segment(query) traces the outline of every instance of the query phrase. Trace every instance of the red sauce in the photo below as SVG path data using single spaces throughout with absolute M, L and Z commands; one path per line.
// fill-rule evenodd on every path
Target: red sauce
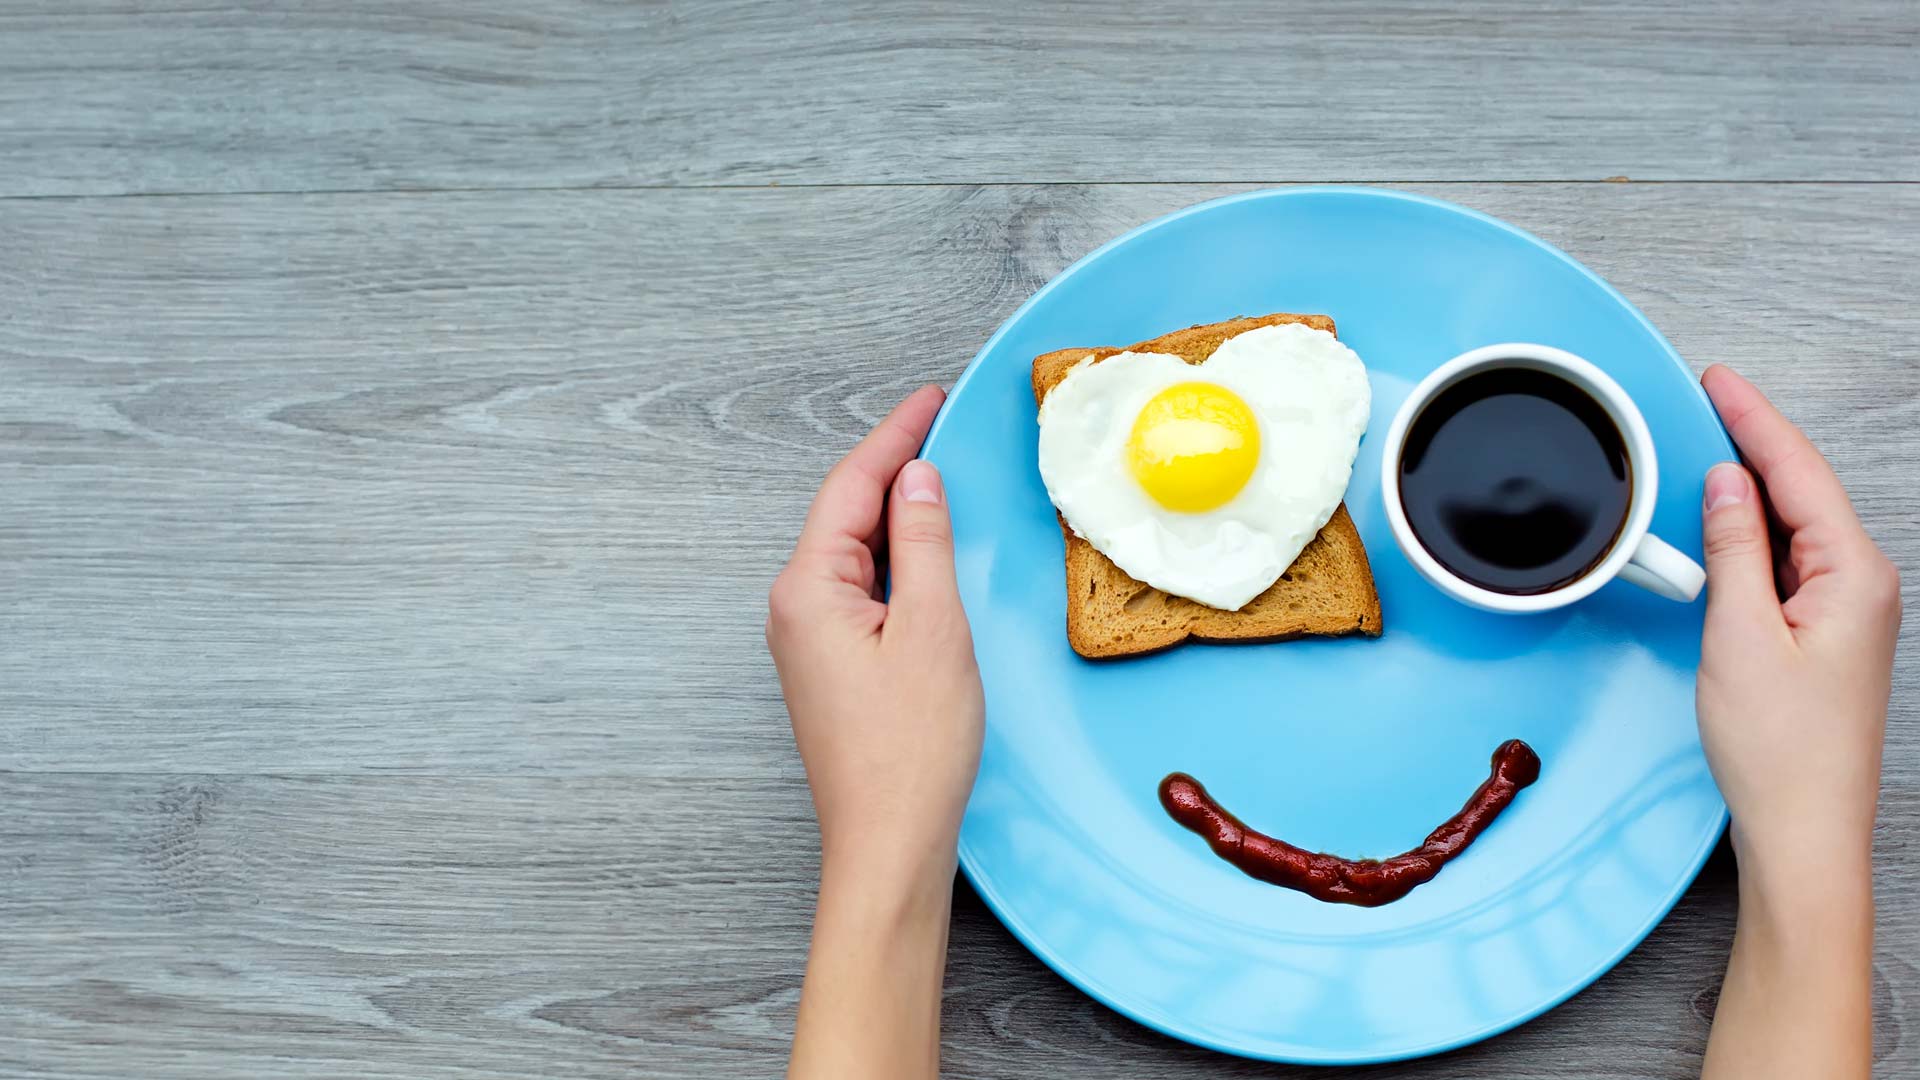
M 1533 783 L 1539 776 L 1540 760 L 1527 744 L 1515 738 L 1502 744 L 1492 755 L 1492 771 L 1459 812 L 1435 829 L 1418 848 L 1384 860 L 1354 860 L 1308 851 L 1250 829 L 1212 799 L 1199 782 L 1184 773 L 1169 774 L 1158 788 L 1162 804 L 1177 823 L 1205 838 L 1215 853 L 1248 875 L 1262 881 L 1307 893 L 1318 900 L 1372 907 L 1392 902 L 1433 878 L 1445 864 L 1462 852 L 1512 801 L 1519 790 Z

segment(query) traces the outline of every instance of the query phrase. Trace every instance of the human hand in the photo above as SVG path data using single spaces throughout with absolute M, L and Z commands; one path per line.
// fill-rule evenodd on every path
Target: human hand
M 984 700 L 968 627 L 955 582 L 950 524 L 943 485 L 934 465 L 913 459 L 945 395 L 929 386 L 908 397 L 831 471 L 819 489 L 790 561 L 772 586 L 766 631 L 815 803 L 825 865 L 856 863 L 863 874 L 930 873 L 944 891 L 951 878 L 958 828 L 981 752 Z M 881 600 L 880 559 L 892 564 L 892 599 Z
M 1729 463 L 1713 467 L 1705 480 L 1704 531 L 1709 594 L 1697 692 L 1697 711 L 1705 752 L 1731 814 L 1733 839 L 1744 883 L 1751 874 L 1782 880 L 1840 874 L 1863 881 L 1871 866 L 1871 844 L 1895 644 L 1901 615 L 1898 573 L 1863 530 L 1839 481 L 1817 449 L 1750 384 L 1724 366 L 1706 370 L 1702 382 L 1743 456 L 1761 476 L 1765 502 L 1747 470 Z M 1769 505 L 1785 542 L 1776 549 L 1769 541 Z
M 813 795 L 822 841 L 821 888 L 789 1067 L 791 1078 L 932 1077 L 937 1073 L 941 988 L 957 834 L 980 754 L 984 701 L 969 630 L 956 587 L 950 523 L 941 477 L 931 464 L 913 459 L 944 397 L 930 386 L 908 397 L 830 472 L 817 494 L 791 558 L 770 591 L 766 632 Z M 892 597 L 881 600 L 880 560 L 892 564 Z

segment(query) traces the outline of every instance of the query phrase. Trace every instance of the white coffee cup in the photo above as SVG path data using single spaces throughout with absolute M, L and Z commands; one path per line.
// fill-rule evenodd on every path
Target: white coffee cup
M 1387 432 L 1382 454 L 1381 488 L 1388 519 L 1399 546 L 1417 570 L 1436 587 L 1467 604 L 1495 612 L 1530 613 L 1556 609 L 1583 599 L 1616 577 L 1673 600 L 1690 603 L 1700 594 L 1706 574 L 1699 564 L 1648 531 L 1657 498 L 1658 467 L 1651 434 L 1643 416 L 1621 387 L 1595 365 L 1566 351 L 1538 344 L 1508 343 L 1476 348 L 1443 364 L 1421 381 L 1403 403 Z M 1510 594 L 1482 587 L 1451 572 L 1427 550 L 1409 524 L 1401 498 L 1399 466 L 1408 430 L 1422 409 L 1443 390 L 1470 375 L 1501 368 L 1529 369 L 1555 375 L 1583 390 L 1604 408 L 1625 441 L 1631 478 L 1631 491 L 1624 524 L 1607 554 L 1582 576 L 1556 589 L 1532 594 Z

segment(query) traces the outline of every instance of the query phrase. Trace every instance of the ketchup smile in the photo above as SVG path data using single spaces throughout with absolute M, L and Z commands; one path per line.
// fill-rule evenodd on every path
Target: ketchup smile
M 1249 828 L 1218 804 L 1195 778 L 1176 771 L 1159 784 L 1160 802 L 1177 823 L 1205 838 L 1216 854 L 1252 878 L 1308 894 L 1321 901 L 1371 907 L 1393 902 L 1435 877 L 1443 866 L 1461 853 L 1513 800 L 1518 791 L 1538 780 L 1540 759 L 1523 741 L 1514 738 L 1500 745 L 1491 757 L 1492 772 L 1458 812 L 1434 830 L 1418 848 L 1383 860 L 1354 860 L 1305 850 Z

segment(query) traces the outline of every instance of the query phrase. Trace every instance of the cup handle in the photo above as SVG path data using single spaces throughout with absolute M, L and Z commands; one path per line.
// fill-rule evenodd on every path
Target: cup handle
M 1697 598 L 1705 583 L 1706 573 L 1700 565 L 1677 549 L 1649 533 L 1642 537 L 1628 563 L 1622 566 L 1618 577 L 1666 598 L 1685 603 Z

